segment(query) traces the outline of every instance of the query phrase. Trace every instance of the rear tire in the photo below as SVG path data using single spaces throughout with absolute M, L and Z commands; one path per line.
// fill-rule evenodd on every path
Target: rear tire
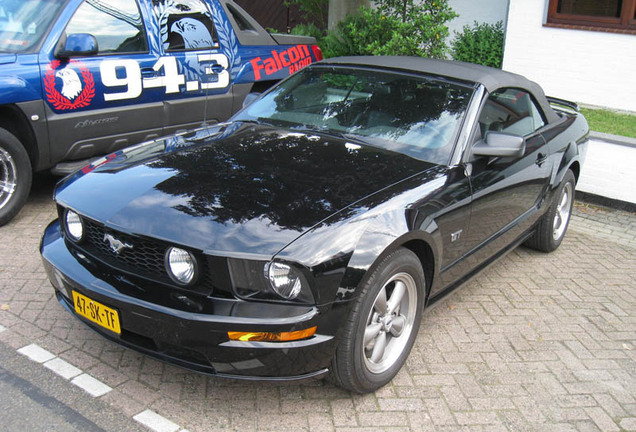
M 0 127 L 0 226 L 4 225 L 12 219 L 19 211 L 26 202 L 31 187 L 32 179 L 32 169 L 30 160 L 26 151 L 20 142 L 13 134 Z
M 406 361 L 417 335 L 421 319 L 426 289 L 426 280 L 418 257 L 408 249 L 398 249 L 385 258 L 372 272 L 370 277 L 361 287 L 360 295 L 355 299 L 351 315 L 345 325 L 343 335 L 332 361 L 332 379 L 339 386 L 358 393 L 365 393 L 374 391 L 386 384 L 396 375 Z
M 575 177 L 572 171 L 568 170 L 565 175 L 555 194 L 555 198 L 548 210 L 541 219 L 536 227 L 533 236 L 526 241 L 525 245 L 533 249 L 545 252 L 551 252 L 557 249 L 561 243 L 565 235 L 568 226 L 572 211 L 574 199 L 575 183 Z

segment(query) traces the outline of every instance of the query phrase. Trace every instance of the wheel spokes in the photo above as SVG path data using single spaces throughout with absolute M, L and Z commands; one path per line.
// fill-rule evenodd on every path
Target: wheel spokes
M 387 304 L 387 313 L 392 315 L 400 304 L 403 298 L 406 291 L 406 285 L 401 281 L 396 281 L 395 286 Z
M 408 272 L 398 272 L 383 282 L 380 289 L 375 292 L 375 296 L 371 305 L 367 304 L 368 310 L 364 327 L 357 343 L 362 352 L 364 365 L 371 374 L 379 374 L 389 370 L 401 359 L 402 354 L 412 341 L 414 322 L 417 317 L 418 302 L 418 287 L 413 277 Z
M 15 187 L 15 183 L 11 182 L 0 181 L 0 191 L 10 194 L 14 193 Z
M 376 338 L 372 353 L 370 359 L 371 361 L 376 363 L 381 360 L 384 356 L 385 351 L 387 343 L 387 334 L 384 332 L 380 332 Z
M 13 159 L 9 153 L 0 147 L 0 209 L 4 207 L 11 199 L 15 192 L 17 187 L 17 175 L 16 166 Z
M 561 238 L 565 232 L 566 226 L 568 222 L 570 215 L 573 193 L 571 184 L 567 183 L 563 188 L 562 195 L 558 203 L 554 217 L 553 224 L 553 239 L 557 240 Z
M 569 195 L 567 191 L 564 191 L 564 193 L 561 201 L 559 205 L 559 211 L 561 214 L 564 210 L 569 200 Z
M 372 323 L 366 327 L 364 335 L 363 346 L 366 347 L 374 340 L 376 339 L 380 332 L 382 327 L 382 323 Z
M 383 315 L 387 313 L 387 304 L 386 289 L 384 286 L 380 292 L 379 292 L 377 297 L 375 301 L 374 308 L 376 312 L 380 315 Z
M 560 227 L 562 220 L 560 211 L 557 211 L 557 214 L 556 212 L 553 225 L 553 229 L 556 231 Z
M 390 331 L 391 335 L 395 337 L 399 337 L 401 334 L 407 321 L 405 316 L 401 315 L 399 315 L 394 318 L 392 322 L 392 326 Z

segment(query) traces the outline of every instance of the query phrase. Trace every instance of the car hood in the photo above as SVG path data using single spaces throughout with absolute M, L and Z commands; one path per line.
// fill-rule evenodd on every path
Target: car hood
M 193 132 L 188 135 L 169 137 L 119 152 L 85 168 L 60 184 L 56 192 L 58 202 L 114 229 L 133 234 L 148 236 L 195 248 L 211 254 L 272 256 L 311 227 L 355 202 L 402 180 L 428 169 L 434 165 L 410 157 L 328 135 L 242 123 L 233 123 Z

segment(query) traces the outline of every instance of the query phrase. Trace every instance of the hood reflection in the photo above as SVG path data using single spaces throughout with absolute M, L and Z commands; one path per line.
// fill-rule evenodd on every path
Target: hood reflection
M 147 167 L 171 170 L 175 174 L 156 185 L 156 189 L 164 193 L 184 198 L 173 208 L 190 216 L 210 218 L 219 223 L 242 224 L 254 219 L 266 219 L 281 228 L 301 232 L 358 200 L 411 175 L 429 168 L 431 164 L 399 154 L 361 145 L 349 146 L 345 140 L 328 136 L 293 132 L 261 126 L 248 126 L 231 136 L 212 145 L 192 148 L 181 152 L 169 153 L 154 161 L 147 163 Z

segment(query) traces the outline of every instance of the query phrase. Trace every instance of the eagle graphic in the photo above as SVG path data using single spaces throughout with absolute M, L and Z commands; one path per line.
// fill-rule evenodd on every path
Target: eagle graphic
M 75 70 L 67 67 L 56 72 L 55 76 L 61 78 L 63 82 L 63 86 L 61 92 L 61 94 L 71 101 L 79 95 L 82 91 L 82 84 L 78 75 Z
M 183 38 L 185 49 L 208 48 L 212 46 L 213 42 L 210 33 L 203 23 L 193 18 L 182 18 L 172 24 L 170 31 L 178 34 Z

